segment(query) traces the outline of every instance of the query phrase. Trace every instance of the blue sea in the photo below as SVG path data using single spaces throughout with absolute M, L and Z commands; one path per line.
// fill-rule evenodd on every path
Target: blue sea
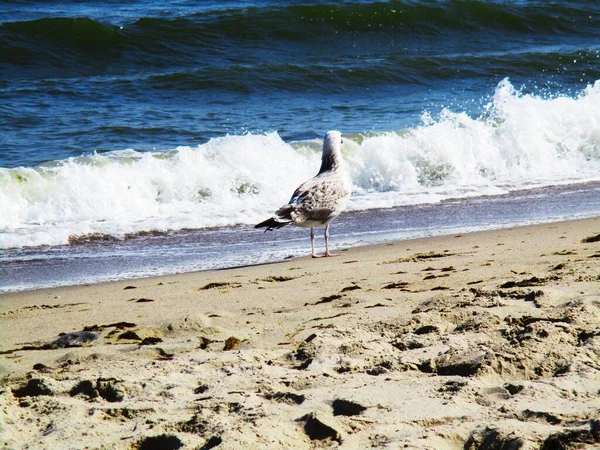
M 179 1 L 135 0 L 83 1 L 7 0 L 0 5 L 0 292 L 103 281 L 269 262 L 309 254 L 308 231 L 290 227 L 265 234 L 251 227 L 287 201 L 296 186 L 319 170 L 321 139 L 330 128 L 340 130 L 345 136 L 343 155 L 354 184 L 347 211 L 331 225 L 331 243 L 336 249 L 393 240 L 596 216 L 600 215 L 600 2 L 596 0 L 561 1 L 544 0 L 262 1 Z

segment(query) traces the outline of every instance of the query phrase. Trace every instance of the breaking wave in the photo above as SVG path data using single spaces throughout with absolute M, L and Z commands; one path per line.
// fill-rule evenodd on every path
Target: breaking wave
M 230 135 L 212 139 L 197 147 L 179 147 L 169 152 L 139 152 L 132 149 L 87 155 L 48 163 L 31 168 L 0 169 L 0 248 L 73 244 L 106 237 L 123 238 L 138 233 L 153 233 L 257 223 L 286 201 L 299 183 L 315 174 L 320 164 L 320 139 L 287 143 L 275 132 L 263 134 Z M 452 198 L 500 194 L 535 187 L 600 180 L 600 80 L 577 95 L 548 98 L 517 92 L 507 79 L 498 85 L 483 115 L 478 117 L 445 109 L 435 116 L 424 112 L 420 126 L 377 134 L 346 136 L 343 153 L 355 187 L 348 208 L 358 210 L 437 202 Z

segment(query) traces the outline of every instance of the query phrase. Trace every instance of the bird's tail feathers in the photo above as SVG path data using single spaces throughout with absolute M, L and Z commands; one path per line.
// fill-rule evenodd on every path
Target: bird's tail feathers
M 268 219 L 256 225 L 255 224 L 255 228 L 266 228 L 265 232 L 284 227 L 285 226 L 291 223 L 291 221 L 286 220 L 282 220 L 275 217 L 272 217 Z

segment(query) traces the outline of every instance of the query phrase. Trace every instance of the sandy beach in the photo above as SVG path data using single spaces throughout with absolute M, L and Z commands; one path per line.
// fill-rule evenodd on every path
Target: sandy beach
M 342 250 L 337 258 L 301 258 L 273 264 L 92 285 L 5 294 L 0 301 L 1 384 L 0 389 L 0 447 L 6 449 L 211 449 L 405 448 L 410 449 L 591 449 L 600 447 L 600 218 L 406 241 Z

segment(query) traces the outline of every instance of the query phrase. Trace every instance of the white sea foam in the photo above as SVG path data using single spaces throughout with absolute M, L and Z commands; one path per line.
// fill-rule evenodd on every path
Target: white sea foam
M 385 192 L 378 206 L 392 206 L 412 202 L 411 197 L 424 202 L 453 197 L 504 193 L 508 191 L 541 186 L 600 180 L 600 80 L 574 98 L 560 97 L 550 99 L 517 93 L 508 80 L 504 80 L 498 86 L 484 116 L 477 118 L 444 109 L 436 121 L 428 114 L 423 115 L 423 125 L 401 134 L 392 133 L 371 137 L 362 142 L 362 154 L 353 165 L 353 179 L 358 193 L 367 194 L 360 202 L 363 208 L 373 204 L 374 198 L 368 199 L 368 194 Z
M 75 237 L 91 235 L 121 236 L 142 231 L 163 231 L 256 223 L 287 201 L 298 184 L 316 173 L 320 163 L 320 139 L 287 144 L 275 133 L 261 135 L 228 136 L 214 139 L 196 148 L 180 147 L 167 153 L 144 153 L 128 150 L 80 157 L 32 168 L 0 169 L 0 248 L 65 244 Z M 436 118 L 423 113 L 422 125 L 408 130 L 347 138 L 343 152 L 354 183 L 354 193 L 348 209 L 365 209 L 434 202 L 449 198 L 494 194 L 540 186 L 600 180 L 600 80 L 575 97 L 545 98 L 516 92 L 507 79 L 499 85 L 483 116 L 475 118 L 445 109 Z

